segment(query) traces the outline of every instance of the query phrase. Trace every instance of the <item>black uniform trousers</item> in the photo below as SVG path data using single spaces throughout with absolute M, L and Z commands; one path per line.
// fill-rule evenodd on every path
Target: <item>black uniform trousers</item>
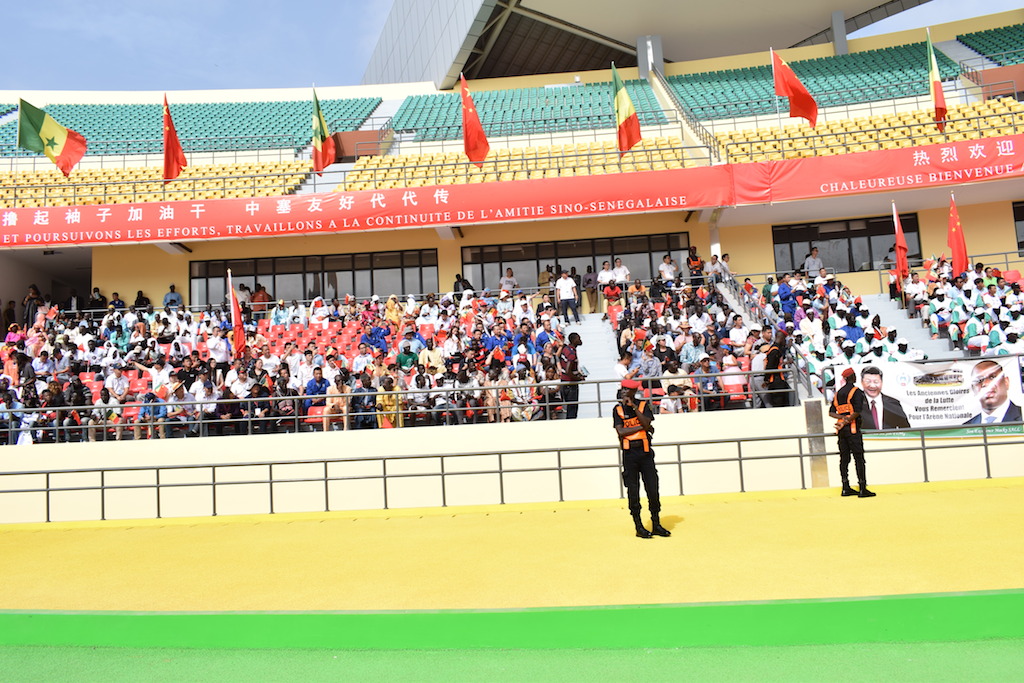
M 632 515 L 637 516 L 641 513 L 641 507 L 639 490 L 641 477 L 648 497 L 648 508 L 652 515 L 657 515 L 661 508 L 660 502 L 658 474 L 655 465 L 653 451 L 645 451 L 640 448 L 623 449 L 622 462 L 622 477 L 626 490 L 629 510 Z
M 852 457 L 854 461 L 858 482 L 861 487 L 866 487 L 866 467 L 862 435 L 860 431 L 853 433 L 847 428 L 838 432 L 838 443 L 840 455 L 840 472 L 843 488 L 849 487 L 849 465 Z

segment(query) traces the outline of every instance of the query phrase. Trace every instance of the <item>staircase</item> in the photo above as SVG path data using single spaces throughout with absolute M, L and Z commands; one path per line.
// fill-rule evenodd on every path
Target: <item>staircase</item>
M 871 311 L 872 318 L 875 314 L 880 316 L 882 326 L 887 328 L 896 327 L 899 337 L 905 337 L 908 341 L 908 347 L 923 351 L 929 359 L 955 359 L 964 357 L 961 351 L 951 349 L 951 345 L 947 336 L 932 340 L 930 329 L 926 323 L 922 324 L 922 318 L 908 318 L 905 310 L 898 308 L 897 304 L 889 298 L 888 293 L 861 297 L 864 305 Z
M 933 44 L 934 48 L 943 53 L 958 64 L 970 59 L 972 68 L 979 69 L 986 69 L 999 66 L 998 64 L 987 59 L 981 54 L 957 40 L 937 42 Z
M 295 191 L 295 195 L 331 192 L 344 180 L 346 172 L 353 168 L 354 163 L 349 162 L 345 163 L 336 163 L 324 168 L 322 177 L 313 172 L 309 174 Z M 309 147 L 303 153 L 308 156 Z
M 616 380 L 614 366 L 618 358 L 617 345 L 610 322 L 606 320 L 602 321 L 602 314 L 598 313 L 581 315 L 581 324 L 571 324 L 565 327 L 566 336 L 573 332 L 579 333 L 583 344 L 577 349 L 579 362 L 588 372 L 588 380 Z M 599 388 L 594 384 L 584 384 L 580 386 L 580 397 L 579 419 L 588 418 L 609 417 L 616 402 L 615 394 L 618 387 L 613 383 L 602 383 Z M 597 403 L 585 403 L 589 401 L 596 401 L 599 397 L 601 402 L 600 416 Z

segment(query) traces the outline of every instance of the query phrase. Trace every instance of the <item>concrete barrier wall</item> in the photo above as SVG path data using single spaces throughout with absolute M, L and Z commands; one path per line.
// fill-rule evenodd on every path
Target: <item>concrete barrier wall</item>
M 11 447 L 0 450 L 0 522 L 96 520 L 469 505 L 619 498 L 622 494 L 616 441 L 610 418 L 588 420 L 344 432 L 288 434 Z M 798 489 L 811 486 L 810 458 L 757 459 L 810 452 L 806 439 L 786 438 L 679 446 L 657 445 L 681 441 L 788 436 L 806 431 L 803 407 L 665 416 L 656 419 L 655 449 L 663 495 Z M 919 440 L 868 440 L 869 481 L 874 484 L 924 481 L 924 470 Z M 986 477 L 983 448 L 966 445 L 948 450 L 929 450 L 928 478 L 932 480 Z M 990 445 L 992 477 L 1024 475 L 1018 446 Z M 827 457 L 830 484 L 838 487 L 838 456 Z M 58 488 L 94 488 L 103 485 L 108 490 L 53 491 Z M 55 473 L 84 467 L 100 470 L 86 473 Z M 10 493 L 13 489 L 47 489 L 52 492 Z M 955 440 L 930 440 L 927 445 L 958 444 Z M 879 454 L 879 449 L 907 448 Z

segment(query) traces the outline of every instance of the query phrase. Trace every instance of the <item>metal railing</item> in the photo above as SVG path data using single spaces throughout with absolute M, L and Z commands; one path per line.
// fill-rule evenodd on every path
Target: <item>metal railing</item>
M 421 454 L 393 457 L 369 454 L 359 457 L 324 458 L 246 462 L 226 462 L 184 465 L 149 465 L 8 471 L 0 474 L 0 481 L 10 478 L 16 486 L 0 488 L 0 496 L 42 494 L 45 498 L 45 520 L 52 521 L 53 495 L 71 492 L 99 492 L 100 519 L 107 519 L 107 493 L 121 491 L 152 491 L 156 519 L 164 517 L 163 495 L 170 491 L 185 489 L 209 489 L 211 516 L 217 516 L 219 508 L 218 494 L 242 486 L 266 486 L 266 512 L 276 514 L 275 485 L 322 484 L 324 512 L 347 508 L 340 495 L 332 495 L 332 482 L 379 482 L 383 509 L 390 509 L 388 482 L 412 479 L 440 479 L 440 506 L 449 506 L 449 482 L 462 476 L 497 475 L 499 503 L 506 504 L 507 477 L 530 473 L 554 473 L 558 479 L 558 501 L 565 501 L 565 474 L 579 471 L 620 469 L 618 444 L 603 447 L 594 445 L 527 449 L 507 449 L 447 454 Z M 686 495 L 688 478 L 683 469 L 692 466 L 734 463 L 740 492 L 747 492 L 747 481 L 753 474 L 747 468 L 771 461 L 792 461 L 798 469 L 801 490 L 807 488 L 808 459 L 838 455 L 836 450 L 824 450 L 824 442 L 835 433 L 806 433 L 774 436 L 682 440 L 655 445 L 658 466 L 677 469 L 679 495 Z M 1004 435 L 1006 426 L 1024 427 L 1020 422 L 1009 425 L 980 425 L 967 431 L 971 433 L 950 443 L 930 442 L 929 437 L 948 439 L 948 428 L 933 427 L 903 430 L 905 436 L 916 439 L 916 443 L 891 445 L 876 442 L 869 452 L 870 456 L 921 452 L 921 482 L 930 482 L 929 455 L 955 449 L 982 448 L 986 478 L 993 478 L 990 448 L 1024 446 L 1024 439 Z M 332 465 L 379 462 L 380 473 L 347 475 L 331 474 Z M 438 470 L 426 472 L 390 471 L 388 462 L 439 461 Z M 517 455 L 554 453 L 554 465 L 521 467 L 512 462 Z M 497 461 L 497 467 L 450 467 L 447 462 L 492 455 Z M 151 483 L 108 483 L 108 478 L 119 473 L 153 473 Z M 605 451 L 616 456 L 613 462 L 573 463 L 574 455 Z M 685 458 L 684 449 L 710 447 L 721 456 L 712 458 Z M 314 466 L 322 472 L 316 476 L 282 474 L 280 470 L 296 466 Z M 90 484 L 61 485 L 68 475 L 94 475 L 98 482 Z M 204 481 L 181 481 L 183 472 L 208 473 Z M 758 446 L 775 446 L 786 453 L 751 454 Z M 22 482 L 31 477 L 43 477 L 43 485 L 27 485 Z M 247 467 L 245 478 L 231 478 L 230 472 Z M 266 468 L 265 477 L 249 476 L 253 468 Z M 618 478 L 617 498 L 623 498 L 622 480 Z
M 960 76 L 976 83 L 980 83 L 981 78 L 978 73 L 987 70 L 1001 68 L 1006 65 L 1001 62 L 1010 62 L 1010 64 L 1017 64 L 1024 63 L 1024 49 L 1014 49 L 959 61 Z
M 693 135 L 704 144 L 715 161 L 721 161 L 724 154 L 720 143 L 713 133 L 704 126 L 700 119 L 682 100 L 674 90 L 661 70 L 657 65 L 650 72 L 654 77 L 664 93 L 672 103 L 689 128 Z
M 596 406 L 596 416 L 605 418 L 618 398 L 620 379 L 568 382 L 559 380 L 461 388 L 455 386 L 415 389 L 353 391 L 343 394 L 320 394 L 178 401 L 145 399 L 153 388 L 137 389 L 132 399 L 116 406 L 95 405 L 99 393 L 91 395 L 92 404 L 24 408 L 21 404 L 8 406 L 0 402 L 0 436 L 7 445 L 16 444 L 19 439 L 66 441 L 99 435 L 106 439 L 108 430 L 115 430 L 119 437 L 125 431 L 141 436 L 143 430 L 162 434 L 178 428 L 185 436 L 208 436 L 210 427 L 230 427 L 234 433 L 254 434 L 275 431 L 301 431 L 338 423 L 345 429 L 377 428 L 377 417 L 397 418 L 394 427 L 465 424 L 498 421 L 502 412 L 529 407 L 528 416 L 519 421 L 563 419 L 571 407 Z M 796 367 L 781 369 L 789 388 L 751 387 L 751 379 L 764 377 L 765 372 L 738 371 L 636 379 L 644 384 L 637 396 L 656 403 L 672 397 L 662 391 L 663 381 L 693 384 L 677 397 L 683 402 L 682 412 L 702 412 L 755 406 L 759 400 L 766 408 L 775 400 L 792 405 Z M 322 414 L 318 411 L 311 414 L 304 403 L 320 408 L 329 400 L 344 401 L 343 412 Z M 732 388 L 723 379 L 744 377 L 743 383 Z M 576 387 L 577 399 L 564 395 L 565 386 Z M 353 401 L 368 400 L 366 410 L 353 409 Z M 395 400 L 395 410 L 384 409 L 381 399 Z M 527 389 L 528 401 L 518 401 L 514 395 Z M 702 381 L 713 381 L 715 389 L 700 386 Z M 221 406 L 238 406 L 237 410 L 220 412 Z M 142 408 L 150 412 L 142 418 L 136 418 Z M 181 415 L 169 416 L 170 411 L 181 408 Z M 131 412 L 134 421 L 128 421 L 124 413 Z M 593 392 L 593 399 L 578 395 Z M 154 412 L 165 416 L 162 420 L 154 417 Z M 373 426 L 360 426 L 372 420 Z

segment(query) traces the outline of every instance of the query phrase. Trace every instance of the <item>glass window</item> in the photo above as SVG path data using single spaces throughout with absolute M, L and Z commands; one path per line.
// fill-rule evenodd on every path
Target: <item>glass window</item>
M 1013 208 L 1015 224 L 1015 229 L 1019 252 L 1024 256 L 1024 202 L 1018 202 L 1013 204 Z
M 891 216 L 882 216 L 820 223 L 773 226 L 773 236 L 776 266 L 778 273 L 800 268 L 813 246 L 819 248 L 819 257 L 827 268 L 840 272 L 849 272 L 884 268 L 884 262 L 895 240 L 893 223 Z M 912 261 L 921 258 L 917 216 L 913 213 L 899 216 L 908 246 L 908 258 Z

